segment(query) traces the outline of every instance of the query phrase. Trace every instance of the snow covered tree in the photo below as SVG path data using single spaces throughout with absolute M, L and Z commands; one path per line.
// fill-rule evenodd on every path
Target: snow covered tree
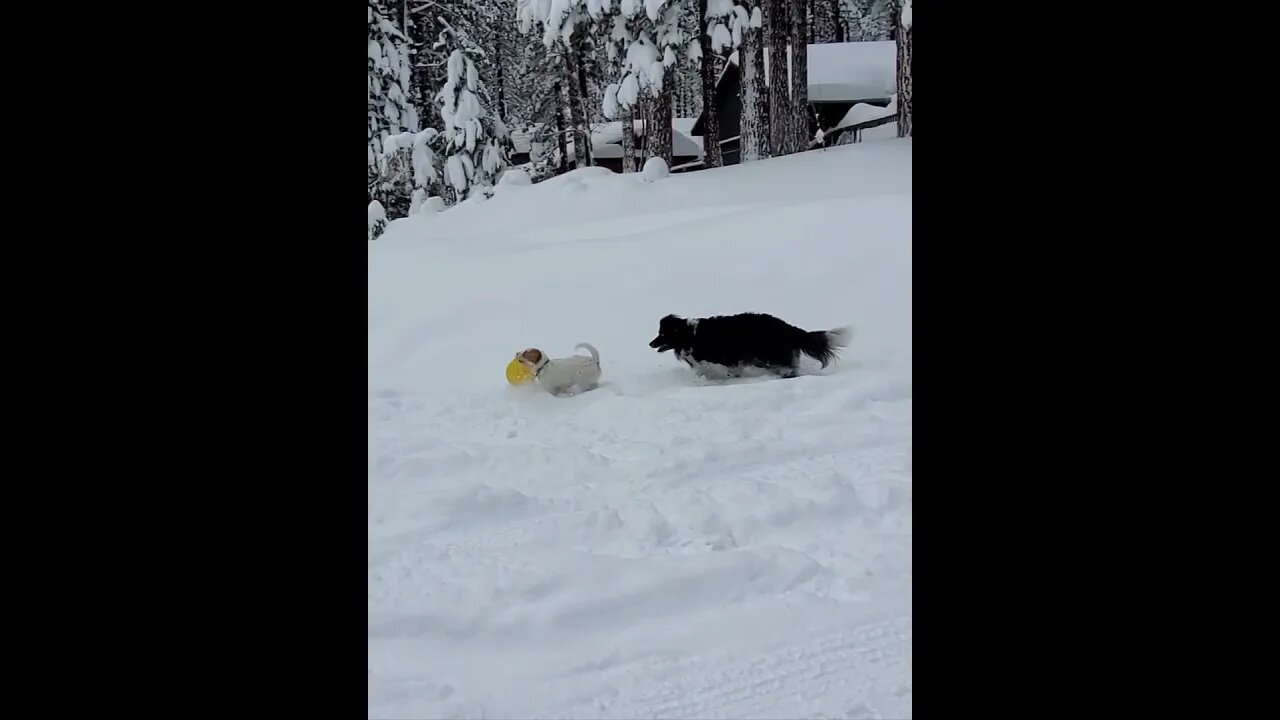
M 605 8 L 601 0 L 520 0 L 517 10 L 520 22 L 520 32 L 527 34 L 535 25 L 543 29 L 543 43 L 549 49 L 557 44 L 562 45 L 565 74 L 563 86 L 567 91 L 568 99 L 567 103 L 574 135 L 575 156 L 579 167 L 592 164 L 589 117 L 586 105 L 589 94 L 586 65 L 595 48 L 589 31 L 594 19 L 600 18 Z
M 375 199 L 370 202 L 367 209 L 368 219 L 368 240 L 375 240 L 382 235 L 387 223 L 387 219 L 385 209 L 379 201 Z
M 417 133 L 407 132 L 390 136 L 385 140 L 381 166 L 382 178 L 400 188 L 401 193 L 411 198 L 408 215 L 417 214 L 429 196 L 442 196 L 439 152 L 442 137 L 435 129 L 429 128 Z
M 406 32 L 413 44 L 412 82 L 414 103 L 424 127 L 441 127 L 444 121 L 439 115 L 438 91 L 447 81 L 448 47 L 437 47 L 436 42 L 446 25 L 455 32 L 466 37 L 479 52 L 473 57 L 473 61 L 493 100 L 491 115 L 504 123 L 508 121 L 511 106 L 533 80 L 518 75 L 515 71 L 524 58 L 524 43 L 518 41 L 515 16 L 516 0 L 383 0 L 403 4 L 406 20 Z
M 700 32 L 701 18 L 705 16 L 705 0 L 681 0 L 679 22 L 682 37 L 686 44 L 677 64 L 676 73 L 677 88 L 673 112 L 676 117 L 695 118 L 701 110 L 703 89 L 702 82 L 702 66 L 703 48 L 700 39 L 705 33 Z M 711 57 L 707 62 L 714 68 L 715 58 Z
M 684 41 L 679 24 L 680 0 L 642 0 L 622 0 L 611 37 L 623 36 L 631 38 L 622 54 L 621 81 L 606 88 L 604 103 L 606 117 L 612 117 L 636 107 L 641 93 L 647 94 L 652 102 L 652 127 L 646 127 L 645 142 L 647 155 L 662 157 L 669 166 L 672 160 L 672 139 L 671 116 L 673 83 L 671 77 L 680 53 L 684 51 Z
M 640 117 L 640 100 L 638 83 L 627 85 L 626 76 L 628 50 L 637 37 L 644 16 L 639 14 L 624 14 L 621 5 L 605 4 L 599 23 L 605 37 L 604 50 L 611 77 L 621 80 L 609 84 L 604 88 L 602 100 L 602 113 L 607 120 L 620 120 L 622 133 L 622 173 L 635 172 L 638 168 L 635 123 Z M 634 9 L 634 5 L 628 5 L 629 10 Z
M 516 12 L 516 0 L 481 0 L 470 3 L 473 26 L 469 31 L 470 35 L 486 55 L 477 64 L 494 101 L 493 115 L 505 123 L 509 121 L 508 101 L 514 85 L 518 83 L 513 71 L 519 56 L 518 45 L 522 43 L 517 27 Z
M 410 71 L 407 39 L 389 18 L 378 0 L 368 0 L 369 43 L 368 48 L 368 134 L 369 158 L 368 173 L 369 201 L 378 200 L 392 218 L 406 215 L 411 200 L 396 184 L 382 181 L 381 162 L 384 142 L 389 135 L 418 130 L 418 118 L 410 99 Z
M 700 86 L 702 97 L 701 107 L 705 110 L 703 141 L 703 162 L 705 167 L 720 167 L 723 163 L 720 145 L 720 134 L 717 109 L 715 103 L 716 76 L 714 59 L 716 54 L 712 44 L 712 24 L 717 20 L 708 12 L 708 0 L 699 0 L 697 7 L 697 16 L 699 23 L 696 29 L 699 49 L 698 58 L 700 70 Z M 709 24 L 705 31 L 700 28 L 704 18 Z
M 905 0 L 899 16 L 900 25 L 897 31 L 897 98 L 896 96 L 898 137 L 910 137 L 912 133 L 912 105 L 911 46 L 912 10 L 912 0 Z
M 839 17 L 840 9 L 840 0 L 812 0 L 812 16 L 813 26 L 811 35 L 813 44 L 824 44 L 838 42 Z
M 475 61 L 484 55 L 465 34 L 454 30 L 446 20 L 440 19 L 444 27 L 434 47 L 448 51 L 446 82 L 437 95 L 442 123 L 444 167 L 443 179 L 453 190 L 455 202 L 472 196 L 475 189 L 495 186 L 508 161 L 510 141 L 505 125 L 490 113 L 491 104 L 486 87 L 479 77 Z
M 766 82 L 765 56 L 766 38 L 764 20 L 769 0 L 743 0 L 735 6 L 731 0 L 709 0 L 708 15 L 708 31 L 711 35 L 712 48 L 717 52 L 733 47 L 737 49 L 737 58 L 740 75 L 740 96 L 742 108 L 740 125 L 739 152 L 742 163 L 771 157 L 770 123 Z
M 845 27 L 844 41 L 882 41 L 894 39 L 896 24 L 896 0 L 841 0 L 840 21 Z

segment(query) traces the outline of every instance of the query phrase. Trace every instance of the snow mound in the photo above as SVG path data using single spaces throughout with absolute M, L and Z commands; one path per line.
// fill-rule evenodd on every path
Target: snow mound
M 516 168 L 505 170 L 499 181 L 499 186 L 525 186 L 532 185 L 532 181 L 529 175 L 524 169 Z
M 647 182 L 655 182 L 669 176 L 669 169 L 667 164 L 663 158 L 654 156 L 647 159 L 642 170 L 642 179 Z

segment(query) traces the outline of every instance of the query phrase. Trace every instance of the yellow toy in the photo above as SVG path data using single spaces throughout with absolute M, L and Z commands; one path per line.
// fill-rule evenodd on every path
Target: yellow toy
M 534 372 L 524 363 L 517 357 L 512 359 L 506 368 L 506 378 L 510 385 L 521 385 L 530 381 L 534 376 Z

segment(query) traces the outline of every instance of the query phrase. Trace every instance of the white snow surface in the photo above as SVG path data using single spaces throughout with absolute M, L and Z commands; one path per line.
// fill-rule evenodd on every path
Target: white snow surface
M 498 184 L 491 199 L 393 221 L 369 247 L 368 710 L 370 718 L 718 718 L 911 717 L 912 407 L 911 140 L 893 138 L 669 177 L 654 184 L 593 166 L 524 188 Z M 751 310 L 769 312 L 808 329 L 855 328 L 841 360 L 824 371 L 811 362 L 799 378 L 701 381 L 673 357 L 648 348 L 662 315 L 703 316 Z M 518 350 L 535 345 L 555 358 L 572 354 L 576 342 L 592 343 L 602 355 L 602 387 L 568 399 L 505 383 L 502 369 Z

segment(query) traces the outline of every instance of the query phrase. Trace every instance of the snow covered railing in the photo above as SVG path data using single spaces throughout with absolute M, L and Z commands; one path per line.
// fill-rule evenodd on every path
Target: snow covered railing
M 703 168 L 704 164 L 703 159 L 693 161 L 674 166 L 669 169 L 669 173 L 677 173 L 686 172 Z
M 853 140 L 848 142 L 861 142 L 861 131 L 895 122 L 897 118 L 896 113 L 833 130 L 825 131 L 824 141 L 820 143 L 816 140 L 811 142 L 810 148 L 816 147 L 820 145 L 828 146 L 834 144 L 834 140 L 841 139 L 848 133 L 853 133 Z

